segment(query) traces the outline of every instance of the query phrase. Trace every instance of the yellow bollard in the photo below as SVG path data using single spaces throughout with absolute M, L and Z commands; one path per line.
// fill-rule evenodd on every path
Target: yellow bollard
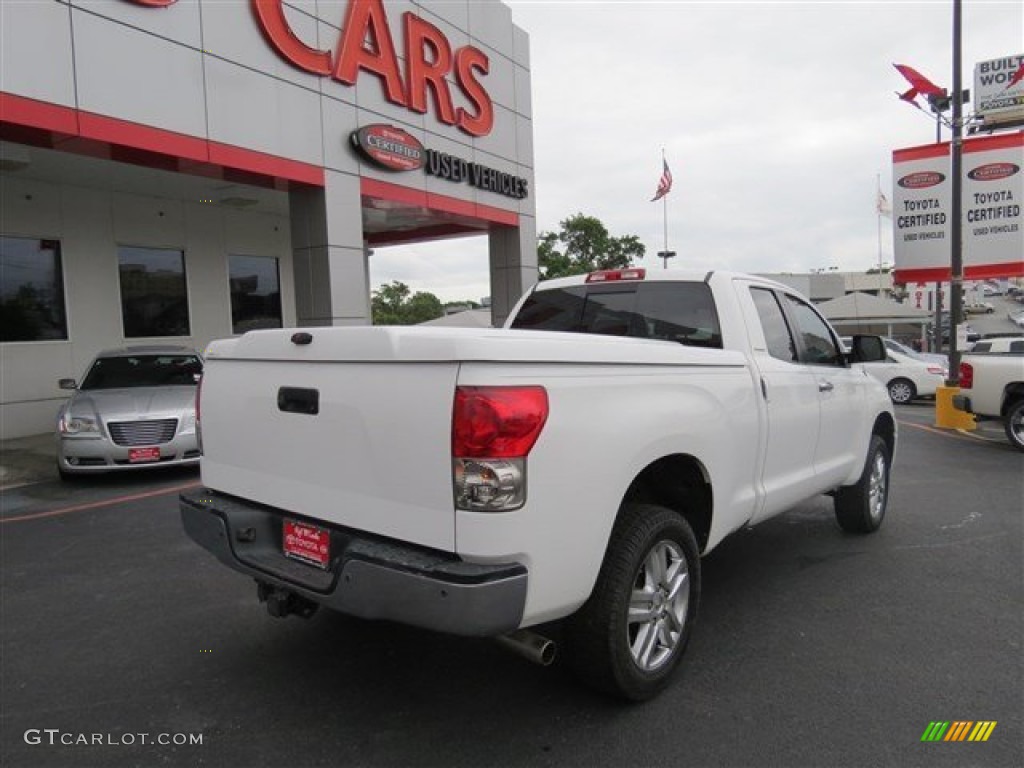
M 957 429 L 972 431 L 976 429 L 976 423 L 974 415 L 958 409 L 953 405 L 953 397 L 960 392 L 960 387 L 939 386 L 936 391 L 935 420 L 935 426 L 940 428 Z

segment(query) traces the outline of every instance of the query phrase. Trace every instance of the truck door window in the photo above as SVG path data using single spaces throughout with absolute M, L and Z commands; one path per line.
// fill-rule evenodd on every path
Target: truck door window
M 808 364 L 821 365 L 842 365 L 842 358 L 828 325 L 811 306 L 787 294 L 785 299 L 792 313 L 802 345 L 800 359 Z
M 751 288 L 751 294 L 759 316 L 768 351 L 772 357 L 789 362 L 794 362 L 798 360 L 795 344 L 784 314 L 775 294 L 770 290 L 758 288 Z

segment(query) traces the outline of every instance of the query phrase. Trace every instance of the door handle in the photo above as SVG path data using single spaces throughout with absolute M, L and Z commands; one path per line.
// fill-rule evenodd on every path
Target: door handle
M 819 392 L 830 392 L 834 390 L 834 385 L 829 381 L 823 380 L 819 380 L 818 385 Z

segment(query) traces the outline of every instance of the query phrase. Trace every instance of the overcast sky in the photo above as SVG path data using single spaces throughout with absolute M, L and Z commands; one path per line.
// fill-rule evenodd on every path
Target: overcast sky
M 560 221 L 578 212 L 598 217 L 613 235 L 636 234 L 647 247 L 646 266 L 661 268 L 655 254 L 664 247 L 663 204 L 651 202 L 661 171 L 662 147 L 675 179 L 668 201 L 668 246 L 678 254 L 670 266 L 776 272 L 830 268 L 865 271 L 879 261 L 876 176 L 891 201 L 891 150 L 934 142 L 935 122 L 895 96 L 909 86 L 891 64 L 909 64 L 941 87 L 952 87 L 952 2 L 895 2 L 570 2 L 566 0 L 507 0 L 515 23 L 530 35 L 537 219 L 538 231 L 557 230 Z M 448 301 L 489 295 L 486 237 L 377 250 L 370 263 L 373 287 L 396 279 Z M 963 83 L 972 88 L 975 62 L 1024 53 L 1024 2 L 968 0 L 963 3 Z M 892 224 L 882 220 L 882 259 L 892 262 Z

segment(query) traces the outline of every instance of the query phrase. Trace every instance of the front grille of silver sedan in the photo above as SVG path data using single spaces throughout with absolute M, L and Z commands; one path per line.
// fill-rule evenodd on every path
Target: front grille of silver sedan
M 170 442 L 174 437 L 177 427 L 177 419 L 172 418 L 168 419 L 123 422 L 112 422 L 107 425 L 112 439 L 115 444 L 123 446 L 155 445 Z

